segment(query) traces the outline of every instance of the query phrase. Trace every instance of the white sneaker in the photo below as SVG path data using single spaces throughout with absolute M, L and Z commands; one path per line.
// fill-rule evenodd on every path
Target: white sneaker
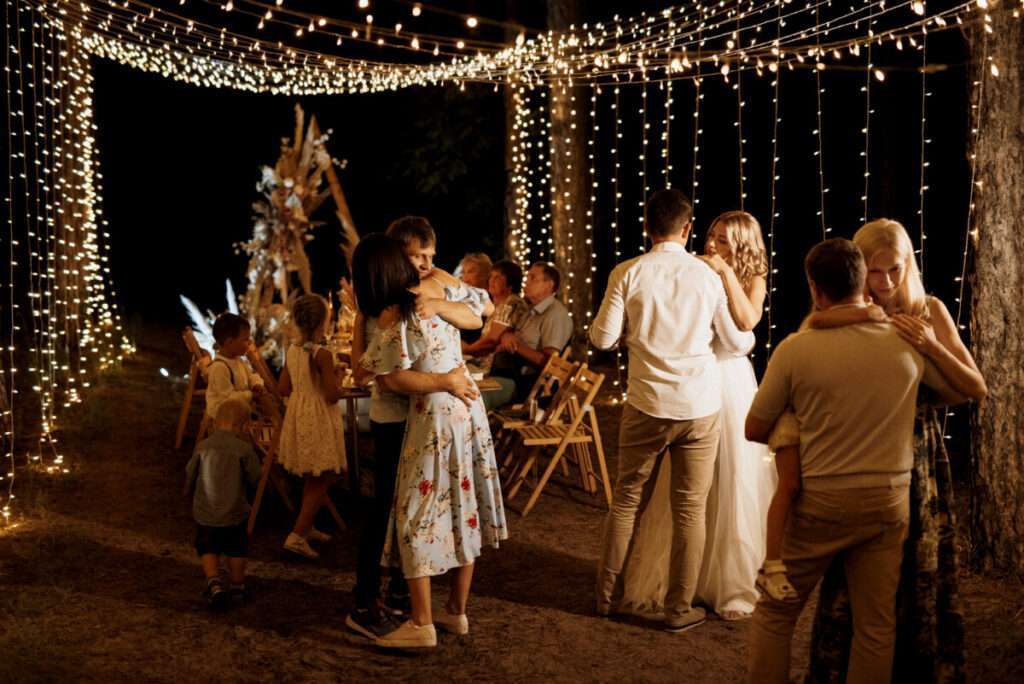
M 316 560 L 320 558 L 320 554 L 311 547 L 306 539 L 295 533 L 289 533 L 283 546 L 283 549 L 312 560 Z
M 434 625 L 441 628 L 450 633 L 461 636 L 469 633 L 469 623 L 466 614 L 456 615 L 451 614 L 446 607 L 433 614 L 433 621 Z
M 395 630 L 377 639 L 376 645 L 386 648 L 428 648 L 437 646 L 436 630 L 433 624 L 421 626 L 415 624 L 412 620 L 408 620 Z
M 311 528 L 308 533 L 306 539 L 311 542 L 324 543 L 329 542 L 332 538 L 332 536 L 320 531 L 315 528 Z

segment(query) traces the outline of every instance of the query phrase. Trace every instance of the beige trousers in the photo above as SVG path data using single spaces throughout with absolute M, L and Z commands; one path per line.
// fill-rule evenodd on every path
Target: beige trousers
M 672 509 L 673 532 L 665 610 L 667 616 L 682 614 L 691 608 L 705 545 L 705 514 L 707 497 L 713 478 L 719 438 L 719 414 L 690 420 L 674 420 L 651 417 L 627 404 L 623 410 L 619 435 L 618 468 L 611 509 L 605 523 L 596 590 L 598 609 L 610 609 L 623 594 L 620 579 L 624 564 L 629 557 L 638 518 L 649 501 L 655 482 L 651 475 L 662 453 L 667 450 L 671 468 L 670 502 Z
M 798 602 L 782 603 L 763 596 L 756 608 L 753 620 L 748 681 L 768 684 L 789 682 L 791 640 L 796 622 L 807 599 L 835 556 L 842 555 L 850 596 L 854 632 L 846 682 L 850 684 L 885 684 L 890 681 L 895 637 L 895 600 L 909 518 L 908 487 L 903 486 L 802 492 L 790 514 L 782 549 L 782 555 L 789 579 L 800 597 Z

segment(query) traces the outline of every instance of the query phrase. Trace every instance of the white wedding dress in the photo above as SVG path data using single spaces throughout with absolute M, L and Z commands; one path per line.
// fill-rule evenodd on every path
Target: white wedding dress
M 716 348 L 722 382 L 721 434 L 714 478 L 708 499 L 706 524 L 707 534 L 703 560 L 695 600 L 721 614 L 727 611 L 752 612 L 758 596 L 755 586 L 756 573 L 764 560 L 767 510 L 776 486 L 777 476 L 766 445 L 748 442 L 744 437 L 744 422 L 758 385 L 752 367 L 746 356 L 732 356 Z M 661 612 L 665 596 L 672 537 L 672 523 L 669 496 L 670 459 L 662 458 L 651 498 L 638 522 L 632 550 L 625 569 L 621 611 L 647 615 Z

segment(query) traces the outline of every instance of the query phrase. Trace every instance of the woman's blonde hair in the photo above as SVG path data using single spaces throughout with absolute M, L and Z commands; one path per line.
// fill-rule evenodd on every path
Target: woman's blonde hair
M 882 250 L 892 250 L 904 264 L 903 280 L 898 286 L 894 298 L 892 311 L 916 316 L 927 317 L 928 309 L 927 299 L 919 269 L 915 258 L 913 245 L 904 227 L 898 222 L 888 219 L 878 219 L 862 226 L 853 236 L 853 241 L 861 251 L 869 268 L 872 258 Z M 870 288 L 866 284 L 867 294 L 870 294 Z
M 766 277 L 768 273 L 768 263 L 765 245 L 759 223 L 751 214 L 743 211 L 728 211 L 718 216 L 709 227 L 705 243 L 705 253 L 716 226 L 721 225 L 725 230 L 732 254 L 732 267 L 742 285 L 747 288 L 755 277 Z

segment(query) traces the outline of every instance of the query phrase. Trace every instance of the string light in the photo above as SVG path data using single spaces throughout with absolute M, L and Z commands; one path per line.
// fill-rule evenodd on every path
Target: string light
M 929 142 L 927 135 L 927 100 L 930 95 L 927 84 L 927 31 L 923 29 L 921 37 L 921 44 L 918 49 L 921 53 L 921 131 L 920 154 L 920 180 L 918 216 L 919 220 L 919 247 L 918 251 L 919 269 L 923 280 L 925 274 L 925 197 L 927 189 L 926 180 L 926 171 L 929 164 L 926 153 L 926 147 Z
M 701 118 L 701 103 L 703 96 L 701 89 L 703 79 L 701 75 L 701 69 L 702 59 L 701 50 L 699 46 L 697 54 L 696 74 L 693 80 L 694 92 L 692 173 L 691 195 L 693 211 L 692 223 L 696 225 L 700 200 L 699 193 L 699 178 L 701 167 L 700 161 L 701 141 L 703 132 Z M 691 250 L 695 231 L 691 229 L 689 239 Z
M 872 59 L 872 43 L 869 39 L 866 45 L 866 68 L 865 85 L 861 88 L 865 98 L 865 124 L 862 130 L 864 137 L 864 148 L 862 155 L 864 162 L 864 169 L 863 176 L 864 180 L 862 197 L 863 209 L 861 220 L 862 224 L 866 223 L 870 214 L 869 209 L 870 165 L 870 124 L 873 111 L 871 107 L 871 91 L 874 66 Z M 868 35 L 872 36 L 871 24 L 873 13 L 868 18 Z M 858 51 L 853 54 L 858 54 L 860 46 L 856 46 Z M 872 12 L 874 6 L 870 5 Z
M 779 130 L 781 122 L 781 86 L 782 72 L 780 68 L 781 52 L 776 56 L 776 61 L 769 67 L 774 76 L 772 83 L 772 122 L 770 188 L 768 243 L 767 306 L 765 310 L 767 318 L 767 331 L 764 349 L 767 357 L 772 353 L 774 331 L 777 325 L 774 321 L 774 295 L 777 290 L 777 272 L 774 261 L 776 254 L 776 233 L 779 229 L 780 212 L 778 206 L 777 189 L 780 178 L 781 154 L 779 143 Z M 780 4 L 776 38 L 777 42 L 781 38 L 782 24 Z
M 620 209 L 622 196 L 620 181 L 621 176 L 620 147 L 622 142 L 621 95 L 620 85 L 616 84 L 613 91 L 613 97 L 611 105 L 614 123 L 611 156 L 613 163 L 613 207 L 611 224 L 613 243 L 614 266 L 620 263 L 622 254 L 619 224 L 621 217 Z M 618 400 L 625 401 L 627 393 L 623 378 L 626 371 L 621 345 L 616 346 L 616 377 L 612 385 L 619 390 L 619 398 L 612 402 L 616 404 Z
M 819 219 L 823 240 L 827 239 L 832 229 L 828 226 L 826 208 L 826 196 L 829 191 L 826 182 L 825 174 L 824 143 L 823 96 L 826 92 L 821 78 L 825 65 L 822 59 L 823 53 L 820 41 L 820 19 L 819 8 L 815 6 L 815 74 L 816 96 L 816 127 L 813 132 L 816 144 L 815 153 L 819 195 L 819 207 L 816 213 Z
M 638 250 L 641 254 L 645 251 L 647 240 L 644 212 L 646 200 L 650 193 L 650 187 L 648 183 L 648 173 L 647 169 L 648 159 L 649 130 L 650 126 L 648 119 L 648 108 L 647 104 L 649 79 L 647 69 L 643 67 L 641 72 L 643 82 L 640 87 L 641 101 L 640 113 L 641 127 L 641 152 L 639 158 L 639 170 L 638 174 L 640 182 L 641 195 L 637 203 L 638 207 L 638 220 L 640 227 L 641 238 Z M 643 55 L 639 59 L 643 63 Z
M 586 214 L 586 238 L 585 243 L 591 251 L 590 264 L 586 279 L 587 290 L 592 290 L 593 285 L 593 274 L 597 269 L 597 256 L 594 250 L 593 228 L 595 215 L 597 207 L 597 194 L 599 185 L 596 167 L 597 165 L 595 140 L 600 132 L 600 127 L 597 115 L 597 104 L 600 87 L 593 83 L 590 87 L 589 132 L 587 140 L 588 172 L 587 180 L 590 188 L 589 197 L 589 204 Z M 586 327 L 588 331 L 591 321 L 592 313 L 588 308 L 588 319 Z M 588 360 L 592 355 L 593 351 L 588 343 L 587 348 Z

